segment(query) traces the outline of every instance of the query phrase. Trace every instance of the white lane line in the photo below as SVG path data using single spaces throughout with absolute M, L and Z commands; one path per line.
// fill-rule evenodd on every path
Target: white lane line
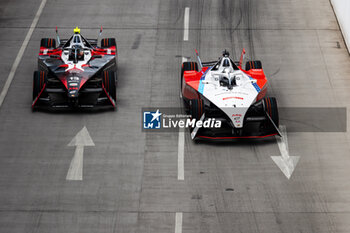
M 178 166 L 178 180 L 184 180 L 184 153 L 185 133 L 183 128 L 179 128 L 178 141 L 178 163 L 177 168 Z M 182 58 L 182 63 L 187 61 L 187 58 L 183 57 Z M 182 94 L 180 89 L 180 97 L 182 97 Z
M 178 180 L 184 180 L 184 153 L 185 133 L 183 128 L 179 128 L 178 143 Z
M 1 107 L 6 96 L 8 92 L 10 86 L 12 82 L 16 71 L 23 56 L 25 50 L 28 44 L 34 30 L 37 24 L 43 9 L 47 1 L 48 0 L 42 0 L 42 1 L 36 14 L 29 29 L 20 49 L 15 60 L 13 64 L 10 72 L 2 90 L 0 96 L 0 107 Z
M 189 35 L 189 18 L 190 8 L 188 7 L 185 8 L 184 19 L 184 36 L 183 40 L 186 41 L 188 41 Z
M 182 233 L 182 227 L 183 217 L 183 213 L 181 212 L 176 212 L 175 221 L 175 233 Z
M 83 161 L 84 147 L 87 146 L 95 146 L 95 145 L 86 127 L 84 126 L 76 135 L 71 141 L 68 145 L 69 146 L 74 146 L 76 147 L 73 159 L 71 161 L 70 166 L 67 173 L 66 180 L 83 180 Z

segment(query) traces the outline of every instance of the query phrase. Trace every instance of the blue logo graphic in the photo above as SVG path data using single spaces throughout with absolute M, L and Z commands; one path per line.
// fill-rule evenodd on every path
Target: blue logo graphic
M 143 128 L 146 129 L 160 129 L 161 127 L 161 117 L 162 113 L 159 112 L 159 110 L 158 108 L 156 112 L 146 112 L 148 111 L 143 112 Z

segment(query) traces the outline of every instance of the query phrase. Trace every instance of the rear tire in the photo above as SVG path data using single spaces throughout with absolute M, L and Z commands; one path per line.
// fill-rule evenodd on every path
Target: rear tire
M 257 60 L 255 61 L 247 61 L 246 63 L 245 70 L 248 71 L 252 69 L 262 69 L 262 65 L 261 61 Z
M 103 78 L 103 83 L 104 87 L 110 96 L 115 102 L 116 100 L 116 79 L 115 72 L 113 71 L 104 71 Z
M 276 126 L 279 127 L 279 116 L 278 111 L 277 102 L 276 98 L 272 97 L 268 97 L 263 99 L 264 103 L 264 107 L 266 112 L 271 118 Z
M 42 71 L 34 71 L 33 78 L 33 102 L 37 96 L 38 98 L 38 96 L 44 87 L 45 84 L 47 80 L 47 77 L 46 72 Z
M 52 49 L 56 48 L 56 40 L 52 38 L 42 38 L 41 41 L 41 47 L 47 48 L 48 49 Z
M 108 48 L 112 46 L 116 46 L 116 39 L 114 38 L 105 38 L 101 40 L 101 48 Z

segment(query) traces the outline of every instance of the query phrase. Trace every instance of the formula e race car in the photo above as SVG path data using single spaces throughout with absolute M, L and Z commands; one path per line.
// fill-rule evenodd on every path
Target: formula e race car
M 192 139 L 215 139 L 256 138 L 280 135 L 279 128 L 279 119 L 276 99 L 272 97 L 265 97 L 267 89 L 267 80 L 263 71 L 261 61 L 250 61 L 246 62 L 245 71 L 242 67 L 242 63 L 244 59 L 245 50 L 243 49 L 240 60 L 241 61 L 235 62 L 230 59 L 229 53 L 225 50 L 219 60 L 211 62 L 201 62 L 198 52 L 196 51 L 198 62 L 185 62 L 182 64 L 181 79 L 181 91 L 180 95 L 184 102 L 185 109 L 195 121 L 215 120 L 220 122 L 219 127 L 212 127 L 206 128 L 196 124 L 195 126 L 191 127 L 191 135 Z
M 98 47 L 98 39 L 102 32 L 102 26 L 97 39 L 86 39 L 80 33 L 80 29 L 76 27 L 73 35 L 68 39 L 60 39 L 56 30 L 57 41 L 51 38 L 42 38 L 38 60 L 38 70 L 34 72 L 33 83 L 33 97 L 32 108 L 49 108 L 51 109 L 105 107 L 115 109 L 116 103 L 117 62 L 117 46 L 115 38 L 109 38 L 101 39 L 101 43 Z

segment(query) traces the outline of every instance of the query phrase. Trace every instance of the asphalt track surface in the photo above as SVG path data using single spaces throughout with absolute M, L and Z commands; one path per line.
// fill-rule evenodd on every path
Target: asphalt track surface
M 158 233 L 224 233 L 228 232 L 261 233 L 287 232 L 320 233 L 350 232 L 350 141 L 349 133 L 288 133 L 290 155 L 300 155 L 300 159 L 291 178 L 287 179 L 269 156 L 281 155 L 275 139 L 259 140 L 220 144 L 192 142 L 187 131 L 184 140 L 184 180 L 178 180 L 179 133 L 156 133 L 148 134 L 141 132 L 140 120 L 142 107 L 180 107 L 179 88 L 180 65 L 183 57 L 194 59 L 194 48 L 199 49 L 203 61 L 216 59 L 226 47 L 237 60 L 244 46 L 249 57 L 262 60 L 266 75 L 270 78 L 269 95 L 277 97 L 280 107 L 320 107 L 327 106 L 350 107 L 350 59 L 329 0 L 298 0 L 292 1 L 270 0 L 132 0 L 102 0 L 58 1 L 48 0 L 22 58 L 6 97 L 0 109 L 0 232 L 9 233 L 35 232 L 104 233 L 121 232 Z M 103 37 L 117 37 L 119 50 L 118 110 L 114 112 L 80 113 L 51 113 L 31 111 L 32 73 L 36 69 L 40 38 L 54 36 L 54 28 L 58 26 L 62 38 L 70 36 L 74 27 L 79 26 L 83 35 L 95 38 L 101 25 L 104 27 Z M 1 0 L 0 5 L 0 87 L 3 87 L 15 59 L 41 2 L 37 0 Z M 83 181 L 65 180 L 75 148 L 66 146 L 85 125 L 96 146 L 84 149 Z M 189 40 L 184 42 L 184 11 L 189 6 Z

